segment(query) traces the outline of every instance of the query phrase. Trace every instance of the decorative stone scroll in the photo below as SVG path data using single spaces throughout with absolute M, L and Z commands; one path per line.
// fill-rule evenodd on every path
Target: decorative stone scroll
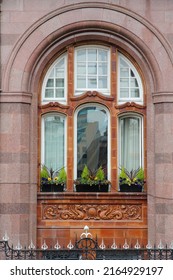
M 42 207 L 43 219 L 53 220 L 57 219 L 58 220 L 115 220 L 119 221 L 126 220 L 130 221 L 131 220 L 141 220 L 142 218 L 142 204 L 137 204 L 133 205 L 129 204 L 119 205 L 108 205 L 84 204 L 80 205 L 72 204 L 54 204 L 44 205 L 43 203 Z

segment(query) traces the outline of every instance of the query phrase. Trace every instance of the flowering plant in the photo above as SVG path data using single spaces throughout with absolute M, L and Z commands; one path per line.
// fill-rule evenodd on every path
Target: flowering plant
M 64 167 L 60 169 L 55 170 L 55 172 L 51 167 L 50 170 L 47 166 L 43 165 L 41 171 L 40 178 L 41 176 L 41 184 L 57 184 L 55 185 L 61 184 L 65 184 L 67 179 L 67 176 L 66 171 Z
M 110 184 L 110 182 L 105 178 L 105 174 L 103 168 L 101 166 L 95 171 L 94 172 L 92 171 L 85 165 L 82 172 L 81 177 L 74 180 L 74 184 L 77 185 L 83 184 L 87 184 L 91 186 L 100 184 L 101 185 L 106 184 Z
M 126 184 L 130 186 L 134 185 L 138 186 L 142 186 L 143 187 L 145 182 L 144 177 L 144 172 L 143 168 L 140 167 L 140 168 L 133 170 L 129 171 L 125 168 L 124 167 L 120 168 L 121 171 L 119 175 L 119 182 L 120 186 L 124 184 Z

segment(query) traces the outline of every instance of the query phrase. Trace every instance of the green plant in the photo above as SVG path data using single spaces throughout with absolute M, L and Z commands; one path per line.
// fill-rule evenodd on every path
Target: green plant
M 43 166 L 40 173 L 40 177 L 43 178 L 48 179 L 49 178 L 49 174 L 46 167 L 44 166 Z
M 60 169 L 53 170 L 52 168 L 49 169 L 46 165 L 42 165 L 42 168 L 40 174 L 41 184 L 62 184 L 66 183 L 67 177 L 66 171 L 64 167 Z
M 121 170 L 121 171 L 119 175 L 119 183 L 120 185 L 127 184 L 130 186 L 133 185 L 139 185 L 143 186 L 145 182 L 144 177 L 144 172 L 143 168 L 131 169 L 133 170 L 129 171 L 125 168 L 123 167 L 119 169 Z
M 110 182 L 106 179 L 105 178 L 105 174 L 103 168 L 101 166 L 95 171 L 90 170 L 86 165 L 85 165 L 82 171 L 81 176 L 81 177 L 75 180 L 74 181 L 74 182 L 76 185 L 81 184 L 87 184 L 93 186 L 91 185 L 104 184 L 110 184 Z
M 64 167 L 59 171 L 58 178 L 58 182 L 61 183 L 65 183 L 67 179 L 67 176 L 65 168 Z

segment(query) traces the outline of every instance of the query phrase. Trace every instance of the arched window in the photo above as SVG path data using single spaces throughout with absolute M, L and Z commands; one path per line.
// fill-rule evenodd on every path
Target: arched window
M 51 167 L 54 171 L 56 169 L 60 169 L 66 165 L 66 156 L 65 158 L 66 150 L 66 144 L 65 129 L 66 125 L 65 118 L 64 116 L 56 113 L 51 113 L 44 115 L 42 118 L 42 152 L 41 163 L 45 165 L 50 169 Z
M 68 180 L 66 186 L 68 190 L 73 191 L 73 181 L 80 176 L 85 164 L 91 171 L 96 171 L 101 165 L 104 169 L 107 179 L 111 181 L 113 188 L 113 192 L 117 188 L 118 182 L 119 167 L 124 166 L 129 170 L 141 167 L 145 169 L 146 163 L 146 146 L 144 142 L 146 130 L 146 99 L 140 74 L 140 68 L 134 60 L 128 58 L 123 54 L 113 45 L 86 45 L 78 46 L 69 46 L 65 53 L 59 56 L 56 60 L 49 68 L 43 79 L 41 103 L 39 105 L 39 121 L 41 124 L 41 155 L 38 162 L 44 164 L 49 168 L 57 169 L 66 166 Z
M 140 167 L 143 167 L 143 124 L 142 117 L 136 114 L 128 114 L 122 115 L 119 119 L 119 165 L 124 167 L 129 171 L 137 169 Z
M 42 92 L 42 103 L 52 101 L 64 102 L 66 101 L 67 91 L 67 59 L 66 54 L 57 59 L 49 69 L 46 75 L 43 83 Z
M 108 175 L 110 168 L 110 163 L 108 167 L 109 149 L 109 139 L 108 141 L 110 131 L 109 128 L 109 121 L 108 112 L 105 107 L 100 105 L 94 104 L 88 104 L 84 106 L 77 110 L 75 124 L 76 122 L 75 130 L 76 138 L 76 149 L 75 162 L 77 177 L 80 177 L 85 164 L 93 172 L 97 170 L 101 165 L 104 170 L 107 177 Z
M 121 54 L 119 54 L 119 82 L 118 101 L 119 103 L 130 102 L 143 103 L 143 89 L 141 79 L 137 71 L 131 62 L 125 57 Z

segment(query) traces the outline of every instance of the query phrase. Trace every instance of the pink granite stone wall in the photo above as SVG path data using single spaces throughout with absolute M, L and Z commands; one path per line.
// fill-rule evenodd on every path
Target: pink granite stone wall
M 148 198 L 148 228 L 149 240 L 158 242 L 161 238 L 165 241 L 170 242 L 172 238 L 173 226 L 173 177 L 173 126 L 173 85 L 172 81 L 173 73 L 173 0 L 115 0 L 109 1 L 101 0 L 97 1 L 67 0 L 3 0 L 1 4 L 1 83 L 0 104 L 0 234 L 1 237 L 6 229 L 15 243 L 20 238 L 24 243 L 28 243 L 30 239 L 36 240 L 37 170 L 37 148 L 38 140 L 37 117 L 38 95 L 42 74 L 49 60 L 53 59 L 56 53 L 68 44 L 78 42 L 84 38 L 101 36 L 125 50 L 134 57 L 142 69 L 147 91 L 147 176 Z

